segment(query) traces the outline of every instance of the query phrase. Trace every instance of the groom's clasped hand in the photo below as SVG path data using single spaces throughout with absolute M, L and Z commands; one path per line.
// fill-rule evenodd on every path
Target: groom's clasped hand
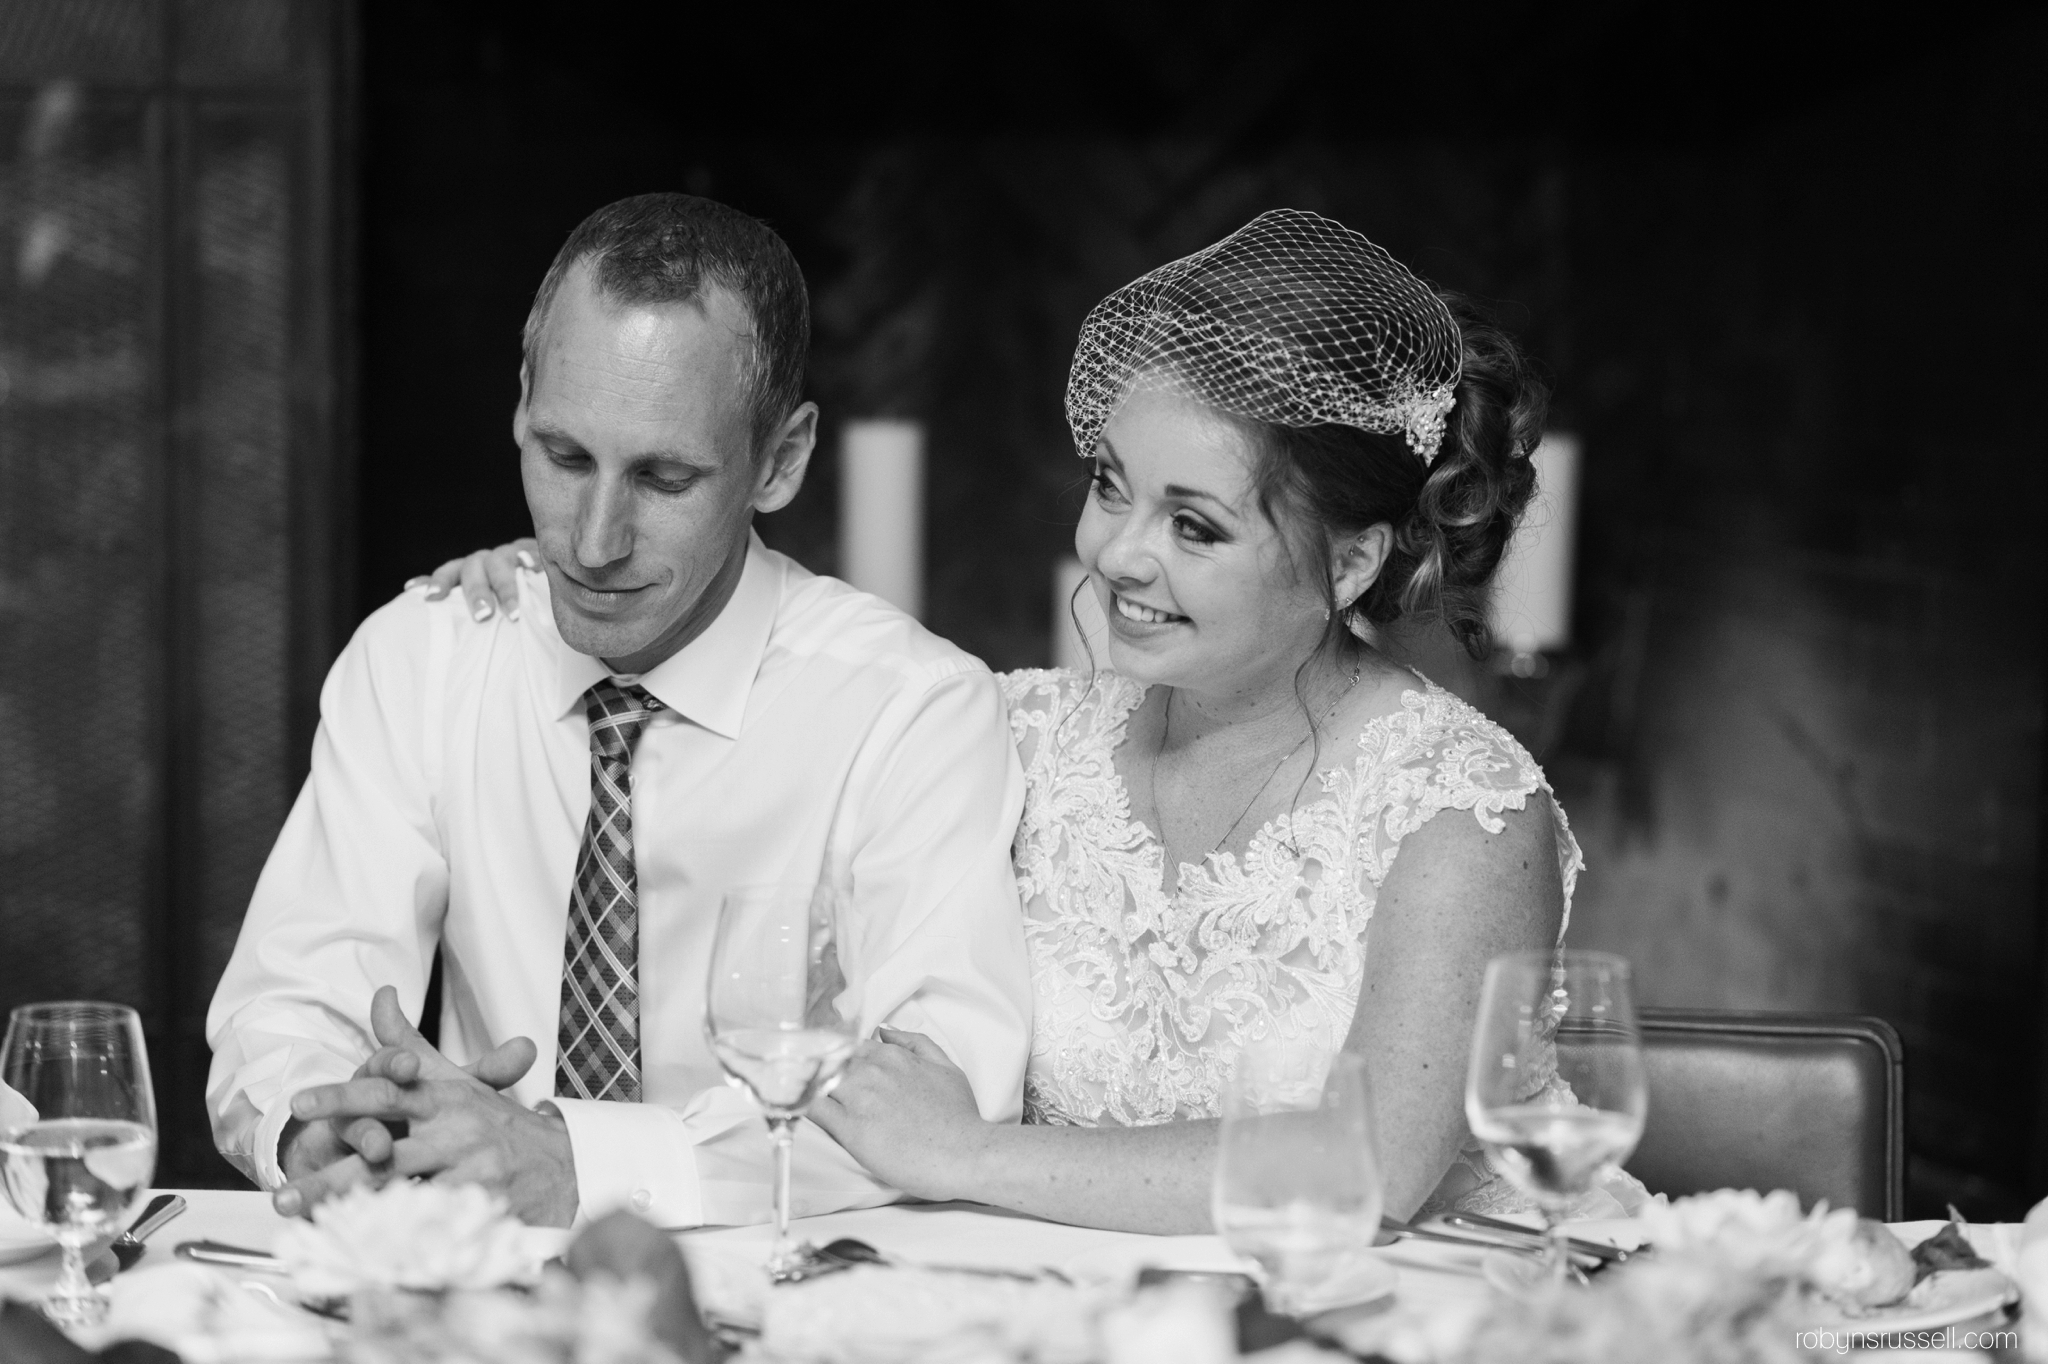
M 310 1087 L 294 1096 L 290 1109 L 297 1136 L 286 1139 L 288 1183 L 277 1192 L 276 1208 L 286 1216 L 305 1212 L 326 1198 L 363 1183 L 379 1185 L 395 1177 L 420 1177 L 482 1185 L 505 1199 L 512 1211 L 531 1224 L 568 1226 L 576 1211 L 576 1183 L 565 1123 L 550 1111 L 525 1108 L 503 1093 L 529 1071 L 538 1054 L 534 1043 L 525 1037 L 510 1039 L 468 1067 L 456 1066 L 427 1041 L 404 1015 L 395 990 L 385 985 L 372 998 L 371 1020 L 378 1047 L 347 1082 Z
M 445 1058 L 407 1019 L 391 986 L 375 994 L 370 1015 L 378 1047 L 348 1081 L 309 1088 L 293 1097 L 285 1184 L 275 1198 L 279 1213 L 296 1216 L 359 1184 L 380 1185 L 394 1178 L 427 1178 L 482 1185 L 506 1199 L 511 1210 L 532 1225 L 568 1225 L 576 1210 L 573 1164 L 564 1124 L 546 1110 L 526 1110 L 504 1094 L 534 1063 L 538 1050 L 528 1038 L 514 1038 L 465 1068 Z M 860 1044 L 844 1081 L 814 1107 L 811 1117 L 875 1175 L 911 1196 L 939 1200 L 957 1197 L 974 1182 L 969 1168 L 986 1131 L 968 1078 L 935 1042 L 921 1033 L 884 1028 Z

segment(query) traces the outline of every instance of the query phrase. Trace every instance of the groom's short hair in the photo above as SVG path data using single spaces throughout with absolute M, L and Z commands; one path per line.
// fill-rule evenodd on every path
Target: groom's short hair
M 707 285 L 722 287 L 738 297 L 754 328 L 742 350 L 743 379 L 748 393 L 753 441 L 758 450 L 801 401 L 810 330 L 808 295 L 804 280 L 790 249 L 767 224 L 717 201 L 681 193 L 653 193 L 621 199 L 592 213 L 567 237 L 537 291 L 523 331 L 524 364 L 533 376 L 547 313 L 565 275 L 578 261 L 589 260 L 598 294 L 621 305 L 650 305 L 696 302 Z

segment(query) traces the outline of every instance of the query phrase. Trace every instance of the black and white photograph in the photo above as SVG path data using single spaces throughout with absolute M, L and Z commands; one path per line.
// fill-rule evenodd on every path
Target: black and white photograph
M 2048 1362 L 2048 227 L 2048 5 L 1975 0 L 1915 11 L 1836 5 L 1162 3 L 754 8 L 623 0 L 0 0 L 0 1364 L 1779 1364 L 1836 1359 Z

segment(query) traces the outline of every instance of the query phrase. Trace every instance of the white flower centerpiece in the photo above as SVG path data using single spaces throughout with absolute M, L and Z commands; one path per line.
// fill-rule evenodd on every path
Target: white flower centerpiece
M 281 1231 L 274 1248 L 308 1301 L 348 1300 L 346 1329 L 337 1331 L 334 1349 L 343 1364 L 680 1364 L 677 1355 L 658 1340 L 651 1318 L 657 1286 L 643 1279 L 622 1280 L 600 1273 L 582 1282 L 551 1261 L 566 1245 L 566 1231 L 525 1226 L 510 1214 L 504 1202 L 477 1186 L 394 1181 L 378 1189 L 360 1188 L 317 1206 L 309 1222 L 294 1223 Z
M 440 1299 L 418 1294 L 370 1294 L 357 1299 L 358 1308 L 339 1351 L 342 1364 L 685 1364 L 656 1337 L 649 1323 L 656 1292 L 651 1284 L 600 1276 L 580 1283 L 561 1270 L 549 1270 L 533 1292 L 458 1293 Z
M 1601 1275 L 1588 1290 L 1566 1286 L 1524 1298 L 1499 1300 L 1452 1356 L 1465 1364 L 1584 1364 L 1588 1361 L 1656 1361 L 1663 1364 L 1768 1364 L 1815 1358 L 1799 1342 L 1815 1325 L 1853 1319 L 1904 1295 L 1915 1284 L 1912 1257 L 1884 1225 L 1820 1204 L 1804 1213 L 1790 1191 L 1724 1190 L 1647 1206 L 1639 1215 L 1640 1231 L 1655 1253 Z
M 274 1249 L 302 1291 L 320 1299 L 348 1297 L 368 1290 L 471 1291 L 537 1283 L 543 1263 L 562 1249 L 563 1231 L 525 1226 L 510 1215 L 503 1201 L 475 1185 L 446 1185 L 398 1180 L 377 1189 L 360 1187 L 316 1206 L 310 1221 L 293 1222 L 279 1234 Z

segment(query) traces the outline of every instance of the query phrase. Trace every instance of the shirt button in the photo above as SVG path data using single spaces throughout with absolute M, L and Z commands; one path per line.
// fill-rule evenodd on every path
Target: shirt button
M 651 1191 L 645 1188 L 635 1189 L 631 1196 L 631 1204 L 636 1211 L 644 1212 L 651 1205 L 652 1199 Z

